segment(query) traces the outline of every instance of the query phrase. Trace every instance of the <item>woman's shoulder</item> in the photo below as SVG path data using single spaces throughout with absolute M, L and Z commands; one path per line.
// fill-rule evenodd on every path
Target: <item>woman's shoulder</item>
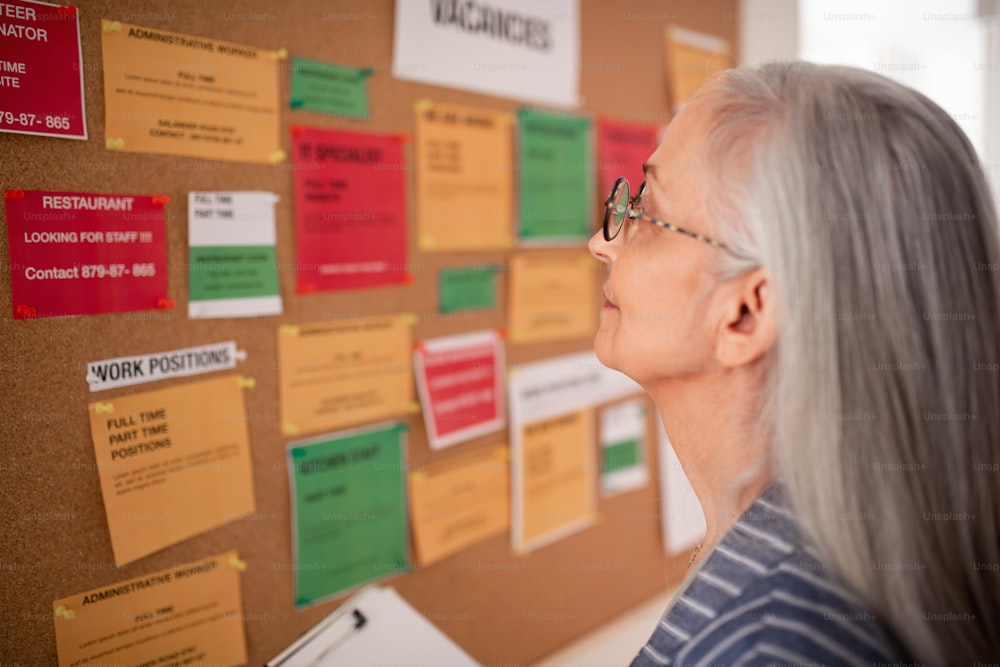
M 687 586 L 667 611 L 633 665 L 692 665 L 795 664 L 852 665 L 905 664 L 902 654 L 878 617 L 811 552 L 784 500 L 782 488 L 772 485 L 756 500 L 692 574 Z

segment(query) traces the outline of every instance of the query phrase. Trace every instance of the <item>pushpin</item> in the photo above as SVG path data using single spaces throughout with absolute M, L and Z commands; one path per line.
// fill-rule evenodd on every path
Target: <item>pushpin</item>
M 419 320 L 418 316 L 413 313 L 407 313 L 402 316 L 404 324 L 412 326 L 418 324 Z
M 236 350 L 234 353 L 234 358 L 239 361 L 245 361 L 248 355 L 246 350 Z
M 57 14 L 63 16 L 77 16 L 77 9 L 75 5 L 69 5 L 65 7 L 61 6 L 57 8 Z
M 287 335 L 295 336 L 299 335 L 300 329 L 298 326 L 292 325 L 281 325 L 279 330 L 282 334 Z
M 415 102 L 414 106 L 416 112 L 422 112 L 427 110 L 433 107 L 433 103 L 431 100 L 424 98 L 426 99 L 421 99 Z
M 31 319 L 35 318 L 37 313 L 36 309 L 32 306 L 24 304 L 19 304 L 16 308 L 15 312 L 20 318 L 25 319 Z
M 59 605 L 55 611 L 55 616 L 58 618 L 62 618 L 67 620 L 71 620 L 75 617 L 75 613 L 73 610 L 69 609 L 63 605 Z
M 289 435 L 296 435 L 301 431 L 296 425 L 287 423 L 283 425 L 283 430 L 284 434 Z
M 94 404 L 94 409 L 95 413 L 100 414 L 110 414 L 114 412 L 114 405 L 111 403 L 104 403 L 98 402 Z
M 151 203 L 153 206 L 164 207 L 169 204 L 170 200 L 169 195 L 155 195 L 151 197 Z
M 244 377 L 242 376 L 237 378 L 237 383 L 238 387 L 247 389 L 251 389 L 255 388 L 256 384 L 255 378 L 251 377 Z
M 123 138 L 108 138 L 106 141 L 106 148 L 110 150 L 119 150 L 124 149 L 125 143 Z
M 24 198 L 24 194 L 23 190 L 17 189 L 13 190 L 6 190 L 4 195 L 5 201 L 11 202 L 12 201 L 19 201 Z
M 407 411 L 413 414 L 418 414 L 421 410 L 420 404 L 416 402 L 409 402 L 407 405 Z
M 276 149 L 270 153 L 268 157 L 268 161 L 272 164 L 277 164 L 283 162 L 286 158 L 286 152 L 282 149 Z
M 173 309 L 175 306 L 175 301 L 166 297 L 160 297 L 157 301 L 156 307 L 159 309 Z
M 281 48 L 275 51 L 271 51 L 269 54 L 270 58 L 275 61 L 280 60 L 285 60 L 288 56 L 288 52 L 286 48 Z
M 122 24 L 118 21 L 113 21 L 103 20 L 102 25 L 104 32 L 110 33 L 115 32 L 120 32 L 122 29 Z
M 411 274 L 406 274 L 403 279 L 403 284 L 407 284 L 408 285 L 413 284 L 417 281 L 416 280 L 415 276 Z
M 312 283 L 301 283 L 297 285 L 297 289 L 298 293 L 303 294 L 307 294 L 312 293 L 316 291 L 316 286 Z
M 247 567 L 247 563 L 243 560 L 236 556 L 232 556 L 230 559 L 228 564 L 235 569 L 241 572 L 246 571 Z

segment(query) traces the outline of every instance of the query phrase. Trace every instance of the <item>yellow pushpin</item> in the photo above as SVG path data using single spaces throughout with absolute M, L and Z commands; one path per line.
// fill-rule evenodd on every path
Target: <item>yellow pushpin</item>
M 422 483 L 426 481 L 426 474 L 420 471 L 416 471 L 411 474 L 411 481 L 418 483 Z
M 436 241 L 434 237 L 429 236 L 425 236 L 421 238 L 421 245 L 426 248 L 432 248 L 436 246 Z
M 67 620 L 71 620 L 75 617 L 75 613 L 73 610 L 69 609 L 63 605 L 59 605 L 55 611 L 55 616 L 58 618 L 62 618 Z
M 420 404 L 416 402 L 409 402 L 407 405 L 407 411 L 413 414 L 418 414 L 421 410 Z
M 114 405 L 111 403 L 101 403 L 99 402 L 94 404 L 94 409 L 95 413 L 100 414 L 110 414 L 114 412 Z
M 241 572 L 246 571 L 247 567 L 246 561 L 242 560 L 238 556 L 234 556 L 229 559 L 228 564 L 235 569 Z
M 123 138 L 108 138 L 106 141 L 106 148 L 109 150 L 121 150 L 125 147 L 125 142 Z
M 414 107 L 417 112 L 422 112 L 427 110 L 433 107 L 433 103 L 431 100 L 424 98 L 426 99 L 421 99 L 415 102 Z
M 278 164 L 282 162 L 286 159 L 287 153 L 282 149 L 276 149 L 270 153 L 268 157 L 268 161 L 272 164 Z
M 286 48 L 281 48 L 275 51 L 271 51 L 269 54 L 270 58 L 275 61 L 288 59 L 288 52 Z
M 405 313 L 402 317 L 404 323 L 410 326 L 413 326 L 419 323 L 419 317 L 414 313 Z
M 255 388 L 256 384 L 256 380 L 252 377 L 247 377 L 241 376 L 237 378 L 237 383 L 238 387 L 246 389 L 251 389 Z
M 296 425 L 287 423 L 283 425 L 283 431 L 285 435 L 296 435 L 301 431 Z
M 115 32 L 119 32 L 122 30 L 122 26 L 121 22 L 117 21 L 113 21 L 103 20 L 102 25 L 104 32 L 110 33 Z
M 293 325 L 281 325 L 279 330 L 282 334 L 292 336 L 298 336 L 300 331 L 300 327 Z

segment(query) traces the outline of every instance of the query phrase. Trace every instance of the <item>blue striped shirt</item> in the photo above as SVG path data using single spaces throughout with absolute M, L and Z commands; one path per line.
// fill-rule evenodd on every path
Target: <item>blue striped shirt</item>
M 783 489 L 777 482 L 766 489 L 687 578 L 683 588 L 674 599 L 648 641 L 631 663 L 632 667 L 687 666 L 716 667 L 778 665 L 873 666 L 911 663 L 872 613 L 810 551 L 786 503 Z

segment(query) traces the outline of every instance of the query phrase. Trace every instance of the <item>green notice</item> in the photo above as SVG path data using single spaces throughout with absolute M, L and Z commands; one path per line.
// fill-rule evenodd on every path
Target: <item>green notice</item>
M 294 109 L 304 109 L 351 117 L 365 118 L 369 117 L 369 106 L 367 88 L 367 79 L 374 71 L 370 69 L 359 69 L 301 58 L 293 58 L 291 76 L 290 107 Z
M 602 472 L 606 473 L 610 473 L 637 466 L 641 463 L 639 454 L 641 443 L 639 440 L 635 439 L 603 446 L 602 454 Z
M 279 294 L 275 246 L 190 246 L 189 251 L 190 262 L 189 279 L 189 300 L 194 301 L 272 296 Z
M 463 267 L 459 268 L 442 268 L 439 273 L 439 309 L 441 313 L 450 313 L 463 311 L 494 308 L 496 301 L 496 288 L 495 273 L 492 267 Z
M 592 122 L 587 118 L 523 108 L 519 110 L 518 137 L 519 141 L 520 239 L 528 241 L 573 241 L 587 239 L 594 229 L 595 218 L 592 170 L 593 165 Z
M 405 426 L 395 422 L 373 428 L 336 433 L 306 442 L 293 443 L 288 446 L 288 465 L 291 487 L 293 543 L 296 605 L 308 605 L 371 581 L 408 568 L 408 531 L 405 488 Z

